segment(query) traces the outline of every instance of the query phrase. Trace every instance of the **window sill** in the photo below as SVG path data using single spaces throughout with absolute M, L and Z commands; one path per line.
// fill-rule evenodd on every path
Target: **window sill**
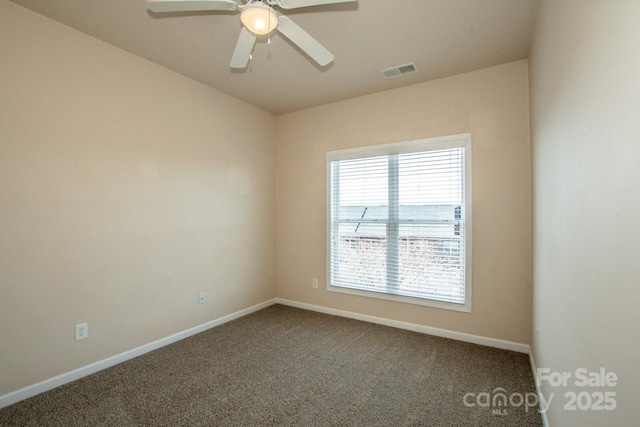
M 370 291 L 360 290 L 334 286 L 328 283 L 326 287 L 327 291 L 352 295 L 367 297 L 415 305 L 418 305 L 460 312 L 471 313 L 471 296 L 469 295 L 465 304 L 459 304 L 420 298 L 382 293 Z

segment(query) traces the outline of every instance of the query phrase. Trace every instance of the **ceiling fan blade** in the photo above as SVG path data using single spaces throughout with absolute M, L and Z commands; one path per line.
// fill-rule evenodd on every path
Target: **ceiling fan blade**
M 334 60 L 334 55 L 330 52 L 316 40 L 295 23 L 285 16 L 279 16 L 279 23 L 277 28 L 279 32 L 295 44 L 321 66 L 326 66 Z
M 256 36 L 243 26 L 233 54 L 230 66 L 231 68 L 242 69 L 247 67 L 250 57 L 252 51 L 256 41 Z
M 238 4 L 231 0 L 149 0 L 146 2 L 147 8 L 153 12 L 172 12 L 195 11 L 234 11 L 238 10 Z
M 307 7 L 332 4 L 352 2 L 356 2 L 359 0 L 279 0 L 277 5 L 284 9 L 290 9 Z

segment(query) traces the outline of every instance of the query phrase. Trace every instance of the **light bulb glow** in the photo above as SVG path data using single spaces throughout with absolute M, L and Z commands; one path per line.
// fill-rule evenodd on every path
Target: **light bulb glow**
M 265 22 L 261 19 L 256 19 L 253 23 L 254 28 L 261 31 L 265 29 L 267 26 Z
M 250 4 L 245 7 L 241 14 L 241 20 L 243 24 L 248 30 L 257 35 L 262 35 L 267 34 L 275 30 L 278 25 L 278 19 L 271 7 L 260 3 L 256 3 L 254 4 Z

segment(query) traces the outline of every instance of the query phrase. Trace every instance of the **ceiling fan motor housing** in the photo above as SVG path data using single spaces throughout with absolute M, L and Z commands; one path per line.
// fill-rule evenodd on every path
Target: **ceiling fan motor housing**
M 241 20 L 243 24 L 248 30 L 257 35 L 265 35 L 270 33 L 276 29 L 278 25 L 278 17 L 271 7 L 261 1 L 256 1 L 258 2 L 250 3 L 243 7 L 241 15 Z

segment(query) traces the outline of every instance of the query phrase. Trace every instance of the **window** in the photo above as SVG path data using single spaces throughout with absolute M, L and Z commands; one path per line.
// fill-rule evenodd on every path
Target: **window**
M 471 295 L 471 232 L 470 213 L 471 137 L 467 134 L 454 136 L 332 152 L 327 154 L 328 194 L 328 229 L 327 234 L 328 290 L 356 294 L 465 311 L 470 311 Z

